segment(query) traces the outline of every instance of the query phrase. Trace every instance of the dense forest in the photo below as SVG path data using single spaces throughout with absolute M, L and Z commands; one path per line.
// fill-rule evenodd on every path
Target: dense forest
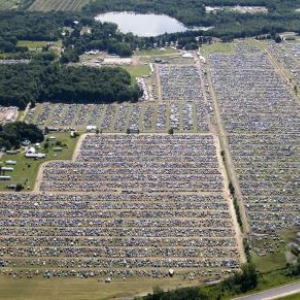
M 131 85 L 131 78 L 128 72 L 120 68 L 116 68 L 104 67 L 99 69 L 84 67 L 68 67 L 57 64 L 43 63 L 32 63 L 30 64 L 0 65 L 0 105 L 8 106 L 13 105 L 18 107 L 24 109 L 28 103 L 43 102 L 47 101 L 54 102 L 77 103 L 110 103 L 116 101 L 137 101 L 139 96 L 140 91 L 137 85 Z

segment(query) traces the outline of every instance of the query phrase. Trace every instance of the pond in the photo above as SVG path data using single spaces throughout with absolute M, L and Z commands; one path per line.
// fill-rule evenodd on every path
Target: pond
M 105 22 L 109 22 L 116 23 L 122 33 L 126 33 L 131 32 L 136 35 L 141 36 L 157 36 L 166 33 L 182 32 L 187 30 L 188 28 L 178 21 L 177 20 L 166 15 L 146 14 L 137 14 L 133 12 L 108 12 L 108 13 L 97 15 L 95 18 L 96 21 Z

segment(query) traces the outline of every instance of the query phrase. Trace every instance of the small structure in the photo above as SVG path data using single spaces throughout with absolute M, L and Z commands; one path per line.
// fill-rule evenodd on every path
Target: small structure
M 22 141 L 22 145 L 25 146 L 29 146 L 31 142 L 27 139 L 26 139 Z
M 45 158 L 46 154 L 42 153 L 26 153 L 25 156 L 27 158 L 35 158 L 40 159 Z
M 36 158 L 38 159 L 45 158 L 46 154 L 42 153 L 37 153 L 35 149 L 36 148 L 30 147 L 26 153 L 25 156 L 27 158 Z
M 173 277 L 174 273 L 174 271 L 171 267 L 168 272 L 169 276 L 172 277 Z
M 54 147 L 53 150 L 55 152 L 60 152 L 64 149 L 61 147 Z
M 9 165 L 16 165 L 17 162 L 12 160 L 8 160 L 4 162 L 6 163 L 4 164 Z
M 32 154 L 34 154 L 36 151 L 34 147 L 30 147 L 27 151 L 27 153 Z
M 0 175 L 0 180 L 3 181 L 11 180 L 11 176 L 6 176 L 2 175 L 1 177 Z
M 89 132 L 96 132 L 97 128 L 97 126 L 93 125 L 90 125 L 86 126 L 86 131 Z
M 2 166 L 1 171 L 10 171 L 10 172 L 14 170 L 14 168 L 12 167 L 3 167 Z
M 14 155 L 19 153 L 20 152 L 19 148 L 18 150 L 6 150 L 6 152 L 5 153 L 9 155 Z

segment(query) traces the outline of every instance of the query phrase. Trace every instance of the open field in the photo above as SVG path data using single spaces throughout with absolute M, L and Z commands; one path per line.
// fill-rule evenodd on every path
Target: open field
M 201 53 L 208 55 L 208 54 L 213 53 L 234 53 L 234 47 L 233 43 L 225 43 L 217 42 L 219 43 L 214 43 L 210 45 L 203 45 L 200 49 Z
M 56 0 L 36 0 L 29 8 L 28 10 L 31 11 L 79 11 L 85 5 L 89 3 L 89 0 L 62 0 L 64 1 Z
M 12 160 L 18 163 L 12 167 L 15 169 L 11 172 L 5 172 L 5 175 L 8 175 L 12 177 L 12 180 L 8 181 L 0 181 L 0 190 L 6 190 L 7 185 L 20 183 L 28 190 L 33 190 L 38 170 L 41 164 L 47 161 L 55 159 L 56 160 L 66 160 L 71 159 L 77 140 L 76 138 L 70 138 L 70 133 L 56 133 L 48 136 L 54 136 L 57 138 L 55 141 L 51 141 L 47 142 L 47 136 L 45 141 L 41 145 L 39 151 L 46 153 L 46 158 L 37 160 L 24 157 L 24 151 L 18 154 L 10 155 L 7 154 L 2 156 L 2 167 L 5 166 L 5 160 Z M 64 146 L 62 152 L 55 152 L 54 150 L 56 141 L 60 141 Z M 50 145 L 46 150 L 44 146 L 46 142 Z
M 137 77 L 148 76 L 150 75 L 150 69 L 149 65 L 140 65 L 136 66 L 133 65 L 129 66 L 125 66 L 121 67 L 123 68 L 130 73 L 130 74 L 133 78 Z
M 145 50 L 137 51 L 133 54 L 138 57 L 141 56 L 165 56 L 177 54 L 179 53 L 179 51 L 171 48 L 160 48 L 162 49 L 157 49 Z
M 278 298 L 278 300 L 299 300 L 300 298 L 300 293 L 296 294 L 290 296 L 287 296 L 282 298 Z
M 199 280 L 184 280 L 181 278 L 162 278 L 158 279 L 140 278 L 114 280 L 109 284 L 104 283 L 102 280 L 95 279 L 55 278 L 48 280 L 37 278 L 32 280 L 28 279 L 15 279 L 4 277 L 0 277 L 0 287 L 1 291 L 0 298 L 2 300 L 41 300 L 39 299 L 51 300 L 55 299 L 60 300 L 109 300 L 115 298 L 132 296 L 140 294 L 146 294 L 152 292 L 154 287 L 158 286 L 166 290 L 178 287 L 195 285 L 199 284 Z
M 52 47 L 56 47 L 60 48 L 62 45 L 61 41 L 56 42 L 42 41 L 34 41 L 20 40 L 19 42 L 18 40 L 17 46 L 27 47 L 32 51 L 41 51 L 43 47 L 49 45 Z
M 261 272 L 268 272 L 272 270 L 281 269 L 285 267 L 287 263 L 292 263 L 292 259 L 293 260 L 297 258 L 289 251 L 291 250 L 290 245 L 291 242 L 295 241 L 297 231 L 296 227 L 279 233 L 279 236 L 274 235 L 272 236 L 267 236 L 255 237 L 252 242 L 252 252 L 253 262 L 257 265 L 257 269 Z M 264 253 L 263 254 L 264 248 L 268 250 Z M 257 253 L 263 253 L 262 255 L 257 255 Z

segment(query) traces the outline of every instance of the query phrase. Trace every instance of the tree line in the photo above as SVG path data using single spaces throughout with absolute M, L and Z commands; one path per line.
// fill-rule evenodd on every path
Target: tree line
M 62 55 L 61 62 L 65 63 L 78 61 L 80 55 L 86 51 L 96 49 L 123 56 L 130 56 L 135 49 L 150 49 L 155 45 L 164 46 L 164 42 L 174 41 L 178 43 L 179 48 L 194 49 L 198 48 L 198 42 L 193 38 L 199 36 L 209 38 L 213 36 L 228 41 L 234 38 L 241 38 L 265 34 L 270 34 L 275 37 L 277 32 L 292 31 L 300 32 L 299 13 L 295 9 L 300 7 L 300 0 L 276 0 L 272 1 L 260 0 L 253 0 L 243 1 L 242 5 L 257 5 L 266 6 L 269 12 L 265 14 L 237 13 L 233 11 L 219 11 L 212 13 L 205 13 L 205 5 L 235 5 L 237 1 L 229 0 L 189 0 L 185 1 L 173 0 L 142 0 L 138 1 L 132 0 L 113 0 L 109 1 L 101 0 L 94 0 L 80 12 L 40 12 L 12 11 L 0 12 L 0 53 L 10 53 L 9 57 L 24 58 L 32 57 L 29 53 L 28 48 L 18 46 L 18 40 L 46 41 L 55 41 L 62 39 L 65 50 Z M 176 18 L 189 26 L 210 26 L 214 28 L 206 32 L 201 30 L 189 31 L 183 33 L 167 34 L 157 37 L 137 37 L 130 33 L 126 34 L 120 33 L 116 25 L 109 23 L 101 23 L 94 20 L 95 14 L 112 10 L 117 11 L 129 10 L 144 13 L 150 12 L 167 14 Z M 49 52 L 43 56 L 38 56 L 39 59 L 49 58 Z M 89 28 L 89 32 L 84 32 L 83 28 Z
M 85 103 L 105 103 L 129 101 L 137 101 L 142 92 L 137 85 L 131 83 L 131 77 L 129 73 L 123 69 L 119 68 L 104 67 L 99 69 L 86 67 L 69 67 L 55 63 L 29 63 L 31 64 L 0 65 L 0 105 L 7 106 L 17 106 L 21 109 L 24 109 L 28 103 L 43 102 Z

